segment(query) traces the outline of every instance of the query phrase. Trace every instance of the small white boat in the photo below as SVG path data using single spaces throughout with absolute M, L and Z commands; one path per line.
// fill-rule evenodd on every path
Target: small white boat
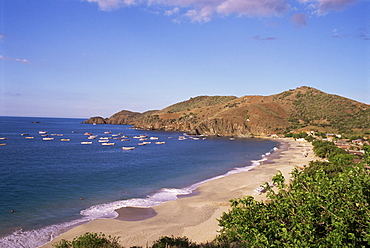
M 5 140 L 9 138 L 4 137 L 0 137 L 0 140 Z
M 46 131 L 40 131 L 37 133 L 42 134 L 46 134 L 48 132 Z
M 111 146 L 115 144 L 116 143 L 102 143 L 102 145 L 109 146 Z
M 136 148 L 134 147 L 122 147 L 123 150 L 133 150 Z
M 21 136 L 28 136 L 30 134 L 26 133 L 22 133 Z
M 151 142 L 141 142 L 144 144 L 151 144 Z
M 70 139 L 61 139 L 61 141 L 70 141 Z
M 96 139 L 97 137 L 97 135 L 92 135 L 87 138 L 91 140 L 92 139 Z
M 121 139 L 121 141 L 130 141 L 130 139 Z
M 50 137 L 46 137 L 44 138 L 43 139 L 43 140 L 48 141 L 54 140 L 55 139 Z
M 158 137 L 150 137 L 150 140 L 158 140 Z
M 106 139 L 99 139 L 98 142 L 105 143 L 109 141 Z
M 138 143 L 139 146 L 146 145 L 145 143 Z
M 106 131 L 103 133 L 107 134 L 111 134 L 111 132 L 110 131 Z
M 90 142 L 82 142 L 80 143 L 85 145 L 86 144 L 92 144 L 91 140 Z
M 0 143 L 0 146 L 5 146 L 7 144 L 5 143 Z
M 155 142 L 155 144 L 165 144 L 165 142 L 163 141 L 161 142 Z
M 84 135 L 89 136 L 91 136 L 93 134 L 89 132 L 85 132 Z
M 34 137 L 30 136 L 28 136 L 24 138 L 28 139 L 34 139 Z

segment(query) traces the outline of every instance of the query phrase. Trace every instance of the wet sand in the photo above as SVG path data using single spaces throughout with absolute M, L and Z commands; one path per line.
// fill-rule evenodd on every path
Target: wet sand
M 230 208 L 229 199 L 242 197 L 248 195 L 254 196 L 256 200 L 262 200 L 266 199 L 265 194 L 256 194 L 255 189 L 266 182 L 271 182 L 272 177 L 280 170 L 288 180 L 290 177 L 290 173 L 295 166 L 300 167 L 307 165 L 309 161 L 316 159 L 312 152 L 312 147 L 310 143 L 303 143 L 288 139 L 279 139 L 282 143 L 279 150 L 271 155 L 260 165 L 249 171 L 231 175 L 208 182 L 198 187 L 196 192 L 188 197 L 181 197 L 175 201 L 167 202 L 152 208 L 145 209 L 128 207 L 117 210 L 120 214 L 118 218 L 114 219 L 99 219 L 76 227 L 58 237 L 43 247 L 52 247 L 52 244 L 62 239 L 70 240 L 77 236 L 82 235 L 87 232 L 101 232 L 107 235 L 120 236 L 120 241 L 125 247 L 136 246 L 140 246 L 144 247 L 149 246 L 156 240 L 163 236 L 187 236 L 191 241 L 198 242 L 205 242 L 213 240 L 217 236 L 219 228 L 217 219 Z M 308 156 L 301 156 L 308 150 Z

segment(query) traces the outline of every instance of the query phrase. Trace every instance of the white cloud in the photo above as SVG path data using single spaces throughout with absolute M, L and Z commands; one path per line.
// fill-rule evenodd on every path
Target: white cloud
M 315 12 L 319 15 L 324 15 L 329 12 L 332 11 L 340 11 L 345 9 L 350 6 L 364 0 L 298 0 L 298 2 L 306 4 L 308 4 L 309 8 L 314 9 L 314 13 Z
M 303 11 L 302 4 L 304 5 L 304 10 L 310 10 L 310 12 L 321 15 L 334 10 L 342 10 L 351 5 L 364 0 L 297 0 L 293 1 L 283 0 L 81 0 L 93 3 L 97 3 L 100 9 L 104 11 L 108 11 L 123 7 L 135 5 L 145 5 L 148 9 L 154 6 L 157 8 L 163 8 L 163 15 L 170 16 L 177 15 L 183 18 L 188 18 L 192 21 L 201 22 L 206 22 L 217 16 L 225 16 L 232 15 L 254 17 L 263 17 L 280 16 L 291 10 L 299 11 Z M 299 25 L 304 25 L 304 15 L 296 15 L 292 21 Z M 300 3 L 300 5 L 292 6 L 289 4 Z
M 251 17 L 264 17 L 276 15 L 280 15 L 284 13 L 289 10 L 289 6 L 285 0 L 260 0 L 256 1 L 256 0 L 227 0 L 220 4 L 217 8 L 217 12 L 228 15 L 234 13 L 240 15 L 245 15 Z
M 0 55 L 0 60 L 8 61 L 21 62 L 19 63 L 31 64 L 27 59 L 23 59 L 13 58 L 5 57 L 2 55 Z
M 171 10 L 165 11 L 164 15 L 169 16 L 171 16 L 177 13 L 179 13 L 180 9 L 177 7 L 176 7 Z
M 118 8 L 132 5 L 136 4 L 136 1 L 134 0 L 82 0 L 92 3 L 97 3 L 98 5 L 100 10 L 107 11 L 113 10 Z

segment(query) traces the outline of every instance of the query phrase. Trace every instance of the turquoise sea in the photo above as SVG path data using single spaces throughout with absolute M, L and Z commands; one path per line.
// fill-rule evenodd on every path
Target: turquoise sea
M 180 195 L 190 194 L 203 182 L 230 174 L 248 170 L 258 165 L 260 160 L 277 148 L 278 144 L 272 140 L 238 138 L 234 140 L 220 137 L 197 137 L 175 132 L 146 131 L 133 129 L 126 125 L 100 125 L 82 124 L 83 119 L 60 118 L 16 117 L 0 117 L 0 247 L 39 247 L 74 226 L 99 218 L 114 218 L 118 216 L 114 210 L 125 206 L 150 207 L 168 201 L 174 200 Z M 101 145 L 104 137 L 111 145 Z M 122 150 L 123 147 L 135 147 L 135 150 Z M 89 140 L 87 133 L 98 137 Z M 145 136 L 147 140 L 139 140 L 140 135 Z M 81 142 L 93 142 L 90 144 L 81 144 Z M 144 142 L 151 142 L 144 145 L 137 145 Z

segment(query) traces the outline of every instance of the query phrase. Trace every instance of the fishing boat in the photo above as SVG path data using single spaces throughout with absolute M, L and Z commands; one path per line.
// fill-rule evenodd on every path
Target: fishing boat
M 50 141 L 55 139 L 50 137 L 46 137 L 42 139 L 45 141 Z
M 28 139 L 34 139 L 34 137 L 30 136 L 28 136 L 24 138 Z
M 109 146 L 111 146 L 115 144 L 116 143 L 102 143 L 102 145 Z
M 61 139 L 61 141 L 70 141 L 70 139 Z
M 91 140 L 90 142 L 84 141 L 86 142 L 82 142 L 80 143 L 85 145 L 88 144 L 92 144 Z
M 133 150 L 136 148 L 134 147 L 122 147 L 122 150 Z
M 165 144 L 165 142 L 163 141 L 161 142 L 155 142 L 155 144 Z
M 42 134 L 46 134 L 48 132 L 46 131 L 40 131 L 37 133 Z

